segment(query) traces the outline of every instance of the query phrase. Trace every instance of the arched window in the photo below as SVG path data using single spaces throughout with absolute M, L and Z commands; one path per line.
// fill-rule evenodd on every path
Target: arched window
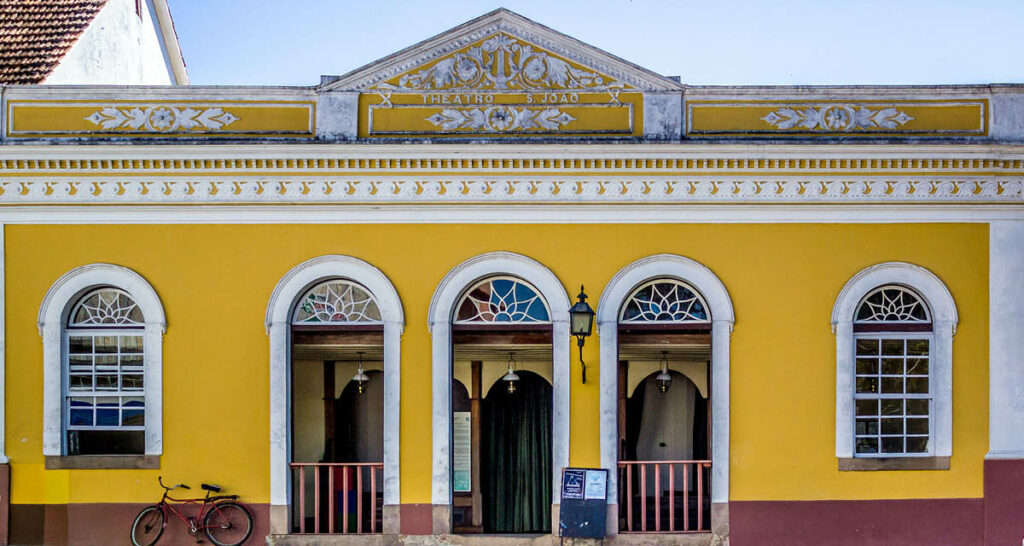
M 503 276 L 490 278 L 476 284 L 465 293 L 458 305 L 454 324 L 485 324 L 489 323 L 506 324 L 522 323 L 545 324 L 550 323 L 550 314 L 545 301 L 533 287 L 516 278 Z
M 336 279 L 323 282 L 310 289 L 299 299 L 294 311 L 293 324 L 316 325 L 360 324 L 365 325 L 382 324 L 381 312 L 378 303 L 366 288 L 347 280 Z
M 44 391 L 43 450 L 46 468 L 159 468 L 162 443 L 162 341 L 166 323 L 162 305 L 151 285 L 133 270 L 110 264 L 90 264 L 72 270 L 57 280 L 47 293 L 40 309 L 38 324 L 43 340 L 43 371 Z
M 628 297 L 622 308 L 619 322 L 624 324 L 645 323 L 659 323 L 710 322 L 707 305 L 699 294 L 685 283 L 672 279 L 659 279 L 643 283 Z
M 70 455 L 119 454 L 143 454 L 145 449 L 144 320 L 141 311 L 131 296 L 122 290 L 107 287 L 91 291 L 80 298 L 71 311 L 65 331 L 64 404 L 65 454 Z
M 919 295 L 904 286 L 886 285 L 875 289 L 862 299 L 856 311 L 854 322 L 855 354 L 855 456 L 880 456 L 923 455 L 932 453 L 930 417 L 934 391 L 931 386 L 931 360 L 933 337 L 929 310 Z
M 926 269 L 908 263 L 888 262 L 866 268 L 848 281 L 839 294 L 831 316 L 836 339 L 836 451 L 839 470 L 925 470 L 948 469 L 952 448 L 952 345 L 958 319 L 952 295 L 938 277 Z

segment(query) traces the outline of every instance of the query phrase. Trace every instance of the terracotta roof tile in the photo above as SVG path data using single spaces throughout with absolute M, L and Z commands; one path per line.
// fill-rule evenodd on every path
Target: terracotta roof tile
M 37 84 L 42 82 L 55 68 L 67 52 L 108 0 L 0 0 L 0 84 Z

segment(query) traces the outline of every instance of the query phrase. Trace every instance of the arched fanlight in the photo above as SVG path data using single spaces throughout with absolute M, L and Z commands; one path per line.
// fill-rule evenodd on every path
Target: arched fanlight
M 501 379 L 506 382 L 508 394 L 514 394 L 516 390 L 516 385 L 520 378 L 515 372 L 515 358 L 514 353 L 510 353 L 508 364 L 508 371 Z
M 356 381 L 358 394 L 363 394 L 365 390 L 365 386 L 369 378 L 365 373 L 363 367 L 362 358 L 363 352 L 357 352 L 358 358 L 358 365 L 356 374 L 353 376 L 352 381 Z
M 668 368 L 667 351 L 662 351 L 661 366 L 661 371 L 655 378 L 659 392 L 666 393 L 670 388 L 672 379 L 670 374 L 668 372 Z

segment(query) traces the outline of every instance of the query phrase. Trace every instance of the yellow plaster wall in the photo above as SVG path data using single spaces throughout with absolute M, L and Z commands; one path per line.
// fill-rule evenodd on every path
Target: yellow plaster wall
M 608 280 L 624 265 L 645 256 L 668 252 L 686 255 L 708 266 L 722 279 L 734 302 L 738 322 L 731 341 L 732 389 L 731 496 L 734 500 L 977 497 L 982 495 L 982 459 L 987 447 L 987 226 L 978 224 L 884 225 L 678 225 L 262 225 L 14 226 L 6 227 L 7 409 L 6 441 L 12 464 L 12 503 L 143 502 L 157 498 L 156 476 L 194 484 L 202 480 L 218 482 L 252 502 L 268 502 L 268 343 L 263 324 L 266 303 L 275 284 L 291 267 L 315 256 L 335 253 L 356 256 L 380 268 L 393 281 L 404 304 L 407 326 L 402 341 L 401 498 L 404 503 L 430 503 L 431 457 L 431 347 L 426 322 L 430 298 L 439 281 L 452 267 L 472 256 L 494 250 L 521 252 L 549 266 L 574 296 L 581 282 L 595 301 Z M 155 286 L 169 318 L 164 347 L 164 453 L 161 470 L 42 470 L 42 352 L 35 319 L 45 290 L 65 271 L 92 262 L 110 262 L 134 269 Z M 846 281 L 863 267 L 889 260 L 909 261 L 931 269 L 950 287 L 959 308 L 960 326 L 954 341 L 954 452 L 950 471 L 878 472 L 837 472 L 834 455 L 835 349 L 828 318 L 836 295 Z M 598 341 L 593 337 L 585 347 L 590 382 L 580 385 L 578 361 L 573 356 L 571 402 L 571 465 L 598 466 Z

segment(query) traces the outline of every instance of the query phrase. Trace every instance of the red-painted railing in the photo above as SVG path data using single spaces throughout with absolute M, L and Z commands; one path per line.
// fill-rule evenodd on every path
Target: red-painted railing
M 358 534 L 381 532 L 381 512 L 383 504 L 383 463 L 291 463 L 293 482 L 293 532 L 303 534 L 353 533 Z M 310 503 L 306 498 L 309 494 L 312 498 Z M 294 511 L 296 503 L 298 510 Z
M 670 533 L 703 532 L 710 530 L 710 460 L 691 460 L 687 461 L 619 461 L 619 489 L 620 533 Z

